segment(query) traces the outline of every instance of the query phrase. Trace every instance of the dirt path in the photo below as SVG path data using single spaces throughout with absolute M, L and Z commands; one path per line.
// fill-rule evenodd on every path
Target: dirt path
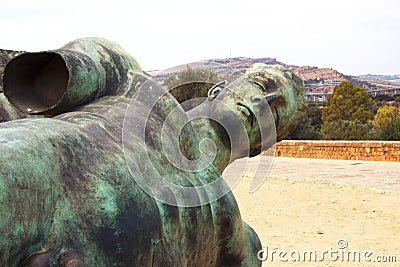
M 346 185 L 346 180 L 341 178 L 338 183 L 318 179 L 314 180 L 307 176 L 310 168 L 309 164 L 315 165 L 316 161 L 300 162 L 304 170 L 297 168 L 296 172 L 299 177 L 285 178 L 285 172 L 280 172 L 280 165 L 295 166 L 296 159 L 281 159 L 277 158 L 270 172 L 276 177 L 268 177 L 259 190 L 252 194 L 247 192 L 256 163 L 255 158 L 250 161 L 249 170 L 244 173 L 244 177 L 233 191 L 237 199 L 243 219 L 253 227 L 258 234 L 267 253 L 268 257 L 262 266 L 399 266 L 400 260 L 400 192 L 367 188 L 363 182 L 359 185 Z M 351 174 L 348 179 L 356 180 L 360 178 L 363 169 L 371 167 L 365 162 L 360 162 L 364 167 L 358 170 L 351 167 Z M 323 161 L 316 165 L 329 174 L 329 168 L 323 165 L 337 166 L 331 161 Z M 378 177 L 371 177 L 375 184 L 378 179 L 384 180 L 388 177 Z M 398 261 L 396 263 L 377 263 L 384 260 Z M 400 164 L 394 166 L 389 173 L 395 173 Z M 352 163 L 347 161 L 336 163 L 346 166 Z M 396 259 L 387 257 L 396 255 Z M 356 256 L 353 261 L 353 251 Z M 350 261 L 346 262 L 349 254 Z M 279 253 L 283 256 L 279 260 Z M 293 262 L 300 258 L 300 262 Z M 333 173 L 329 178 L 334 178 Z M 318 261 L 324 257 L 324 261 Z

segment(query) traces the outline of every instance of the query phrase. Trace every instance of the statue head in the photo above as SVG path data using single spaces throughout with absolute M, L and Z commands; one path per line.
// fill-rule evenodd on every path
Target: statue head
M 265 95 L 267 101 L 274 116 L 277 135 L 277 141 L 281 141 L 294 130 L 297 125 L 305 107 L 306 101 L 304 94 L 304 84 L 302 80 L 291 71 L 280 65 L 275 65 L 255 64 L 253 67 L 248 69 L 245 75 L 250 79 L 262 90 L 262 94 Z
M 223 127 L 217 127 L 222 141 L 229 145 L 240 154 L 234 157 L 253 156 L 258 155 L 262 151 L 272 146 L 276 141 L 280 141 L 290 133 L 296 126 L 302 111 L 305 104 L 303 81 L 289 70 L 281 66 L 277 65 L 270 66 L 263 64 L 255 64 L 253 67 L 248 69 L 244 75 L 233 76 L 226 81 L 219 83 L 210 89 L 208 96 L 210 109 L 210 112 Z

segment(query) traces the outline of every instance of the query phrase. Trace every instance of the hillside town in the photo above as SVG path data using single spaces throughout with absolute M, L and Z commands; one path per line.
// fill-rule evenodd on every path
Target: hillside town
M 400 80 L 397 75 L 386 75 L 384 76 L 374 75 L 352 76 L 343 74 L 331 68 L 321 68 L 314 66 L 300 66 L 290 65 L 279 61 L 275 58 L 257 58 L 235 57 L 237 58 L 217 59 L 212 59 L 198 62 L 190 67 L 208 68 L 213 69 L 217 74 L 224 75 L 228 75 L 247 68 L 256 63 L 275 64 L 282 65 L 292 70 L 297 75 L 302 78 L 305 84 L 305 93 L 307 100 L 315 102 L 322 102 L 326 101 L 328 96 L 333 92 L 334 87 L 338 85 L 343 81 L 347 81 L 351 82 L 355 85 L 364 88 L 371 96 L 384 95 L 388 95 L 392 96 L 400 94 Z M 177 73 L 185 69 L 187 65 L 183 65 L 164 71 L 153 70 L 147 72 L 157 80 L 161 81 L 173 73 Z

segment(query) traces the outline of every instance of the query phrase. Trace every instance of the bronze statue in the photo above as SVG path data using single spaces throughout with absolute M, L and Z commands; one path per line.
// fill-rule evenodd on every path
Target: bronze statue
M 4 266 L 261 266 L 257 253 L 261 245 L 256 233 L 241 220 L 239 209 L 229 187 L 219 176 L 229 163 L 238 158 L 257 155 L 263 150 L 273 145 L 275 139 L 261 133 L 272 133 L 276 127 L 278 140 L 284 137 L 294 126 L 303 103 L 303 82 L 283 67 L 256 65 L 240 77 L 225 81 L 212 87 L 202 103 L 184 111 L 173 96 L 159 87 L 141 71 L 135 60 L 118 46 L 102 39 L 86 38 L 73 42 L 58 50 L 20 55 L 6 65 L 4 80 L 4 93 L 12 104 L 28 113 L 42 115 L 46 118 L 26 118 L 0 123 L 0 214 L 0 263 Z M 214 156 L 210 164 L 202 166 L 201 158 L 210 159 L 200 142 L 204 138 L 214 141 Z M 208 191 L 200 188 L 217 180 L 219 184 Z M 165 183 L 171 183 L 188 191 L 165 187 Z M 154 175 L 155 171 L 165 182 L 159 182 Z M 171 156 L 179 159 L 171 164 Z

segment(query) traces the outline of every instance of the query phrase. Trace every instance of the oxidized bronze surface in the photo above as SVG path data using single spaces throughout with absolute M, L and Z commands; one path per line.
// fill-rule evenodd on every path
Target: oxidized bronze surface
M 43 115 L 50 118 L 26 118 L 0 123 L 0 265 L 6 266 L 262 266 L 256 255 L 262 246 L 253 229 L 243 222 L 234 195 L 230 192 L 214 200 L 214 192 L 204 192 L 190 196 L 199 200 L 198 206 L 184 206 L 186 196 L 168 188 L 159 188 L 156 180 L 152 189 L 174 200 L 172 204 L 152 196 L 136 181 L 152 179 L 152 167 L 166 180 L 182 187 L 197 187 L 216 180 L 228 164 L 237 158 L 256 155 L 274 143 L 273 138 L 261 137 L 262 127 L 276 127 L 278 139 L 282 138 L 296 122 L 298 111 L 303 105 L 302 82 L 289 71 L 280 67 L 254 66 L 243 75 L 255 84 L 227 82 L 230 90 L 213 89 L 209 98 L 186 112 L 181 108 L 173 95 L 167 92 L 150 107 L 136 93 L 148 80 L 132 57 L 116 45 L 103 39 L 85 38 L 73 42 L 58 50 L 38 53 L 23 54 L 15 58 L 7 65 L 4 81 L 5 94 L 10 102 L 27 113 Z M 201 157 L 200 141 L 206 138 L 214 140 L 217 154 L 211 164 L 194 172 L 185 171 L 171 164 L 165 149 L 175 147 L 178 139 L 178 148 L 185 158 L 193 161 Z M 206 111 L 233 127 L 240 122 L 245 132 L 229 137 L 222 125 L 214 122 L 205 116 L 192 121 L 180 129 L 177 140 L 171 135 L 162 140 L 162 126 L 174 132 L 179 120 L 169 116 L 174 109 L 187 120 L 195 113 Z M 142 123 L 145 127 L 145 143 L 141 143 L 134 126 Z M 136 104 L 137 113 L 130 117 L 126 114 L 130 104 Z M 267 110 L 263 98 L 271 105 L 272 117 L 263 117 Z M 141 160 L 142 148 L 148 153 L 149 161 Z M 222 191 L 228 186 L 222 183 Z M 263 124 L 262 118 L 270 120 Z M 149 116 L 142 115 L 148 110 Z

